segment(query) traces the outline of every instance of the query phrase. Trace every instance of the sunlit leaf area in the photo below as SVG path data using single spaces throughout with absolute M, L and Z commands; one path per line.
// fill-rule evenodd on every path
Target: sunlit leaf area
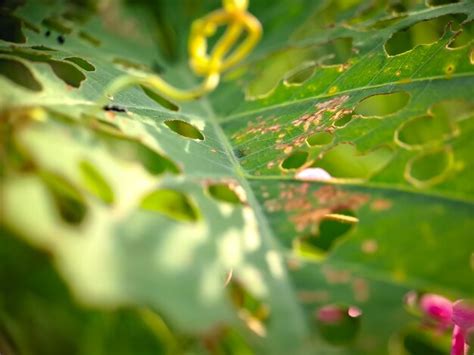
M 0 0 L 0 355 L 18 355 L 462 355 L 474 355 L 474 4 L 473 0 L 83 0 Z

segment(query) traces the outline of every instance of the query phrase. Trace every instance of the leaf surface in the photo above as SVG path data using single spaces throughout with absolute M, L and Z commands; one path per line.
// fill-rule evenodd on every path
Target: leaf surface
M 397 7 L 389 2 L 339 1 L 302 1 L 253 2 L 249 10 L 262 21 L 265 34 L 259 46 L 244 64 L 226 73 L 219 88 L 207 97 L 190 103 L 170 102 L 137 86 L 116 94 L 104 111 L 94 105 L 113 78 L 137 71 L 150 75 L 158 73 L 180 87 L 193 87 L 198 81 L 186 67 L 186 40 L 191 21 L 220 5 L 215 1 L 148 4 L 102 8 L 83 22 L 66 16 L 78 10 L 66 1 L 46 6 L 41 1 L 28 1 L 7 16 L 22 32 L 2 34 L 0 41 L 0 100 L 2 131 L 2 244 L 29 261 L 33 252 L 17 242 L 17 237 L 48 253 L 61 279 L 79 302 L 57 306 L 59 312 L 75 309 L 70 326 L 100 338 L 106 321 L 112 329 L 138 325 L 137 339 L 147 339 L 154 328 L 155 339 L 148 345 L 158 353 L 233 349 L 234 353 L 383 354 L 405 347 L 410 336 L 438 351 L 448 351 L 447 335 L 437 339 L 419 329 L 420 317 L 407 310 L 403 297 L 411 290 L 440 293 L 452 299 L 473 297 L 474 291 L 473 186 L 472 131 L 474 127 L 474 106 L 472 21 L 474 6 L 469 0 L 436 6 L 414 1 Z M 67 292 L 57 285 L 46 299 L 31 285 L 33 309 L 20 307 L 23 297 L 12 307 L 8 295 L 0 297 L 1 335 L 24 354 L 51 344 L 29 341 L 23 320 L 27 312 L 50 307 Z M 346 334 L 346 339 L 329 336 L 317 314 L 327 304 L 359 310 L 337 334 Z M 71 324 L 84 316 L 83 304 L 109 319 Z M 63 345 L 73 353 L 92 353 L 99 341 L 89 340 L 82 349 L 72 342 Z M 155 324 L 163 324 L 156 312 L 163 316 L 177 340 Z M 13 292 L 25 293 L 20 284 L 13 284 Z M 12 278 L 23 277 L 23 270 L 16 268 Z M 7 284 L 10 276 L 2 273 L 1 284 Z M 50 267 L 47 278 L 57 277 Z M 313 179 L 313 171 L 326 173 Z M 134 343 L 125 336 L 122 344 Z M 43 258 L 37 265 L 50 265 Z

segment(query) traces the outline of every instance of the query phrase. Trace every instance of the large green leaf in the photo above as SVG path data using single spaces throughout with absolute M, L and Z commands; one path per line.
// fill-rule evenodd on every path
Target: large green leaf
M 9 286 L 0 297 L 0 351 L 8 353 L 130 353 L 138 344 L 151 353 L 392 354 L 447 351 L 447 339 L 426 333 L 403 303 L 408 291 L 437 292 L 453 299 L 474 296 L 473 186 L 472 131 L 474 127 L 473 5 L 471 1 L 376 1 L 289 1 L 253 1 L 249 10 L 263 22 L 264 38 L 246 62 L 225 74 L 221 86 L 209 96 L 191 103 L 172 103 L 137 86 L 115 95 L 106 112 L 95 105 L 112 79 L 134 70 L 159 74 L 180 87 L 189 87 L 200 81 L 187 70 L 186 41 L 191 21 L 220 6 L 219 1 L 100 3 L 27 1 L 23 6 L 6 5 L 0 14 L 0 105 L 2 128 L 2 239 L 1 284 Z M 316 315 L 326 305 L 358 309 L 334 335 Z M 48 260 L 20 242 L 18 238 L 51 256 Z M 338 213 L 350 225 L 326 217 Z M 111 333 L 117 333 L 117 351 L 111 344 Z M 413 350 L 413 340 L 422 350 Z

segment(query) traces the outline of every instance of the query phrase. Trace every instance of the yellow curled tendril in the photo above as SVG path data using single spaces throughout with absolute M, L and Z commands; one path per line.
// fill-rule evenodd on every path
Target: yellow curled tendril
M 214 90 L 219 84 L 221 73 L 236 65 L 248 55 L 258 42 L 262 33 L 262 28 L 258 19 L 248 12 L 248 0 L 223 0 L 223 8 L 213 11 L 204 17 L 193 22 L 188 42 L 189 62 L 191 68 L 195 74 L 204 78 L 200 85 L 191 89 L 179 89 L 168 83 L 157 75 L 149 75 L 145 76 L 131 75 L 120 77 L 111 83 L 106 90 L 106 94 L 110 96 L 131 86 L 141 85 L 169 99 L 180 101 L 194 100 Z M 207 39 L 213 35 L 218 27 L 223 25 L 229 26 L 208 55 Z M 231 50 L 239 39 L 244 30 L 248 35 L 236 48 Z M 101 106 L 107 102 L 107 98 L 103 97 L 99 103 Z

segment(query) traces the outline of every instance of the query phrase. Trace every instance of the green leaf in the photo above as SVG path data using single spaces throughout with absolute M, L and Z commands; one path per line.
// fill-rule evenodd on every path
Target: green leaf
M 429 330 L 421 329 L 423 315 L 405 304 L 406 293 L 437 293 L 454 300 L 474 295 L 473 185 L 474 71 L 472 24 L 474 5 L 469 1 L 389 1 L 327 0 L 251 1 L 250 11 L 262 22 L 265 36 L 245 63 L 224 73 L 221 85 L 208 96 L 193 102 L 172 102 L 138 85 L 119 93 L 100 109 L 96 103 L 113 79 L 126 74 L 158 75 L 181 88 L 194 87 L 200 80 L 188 69 L 186 40 L 193 20 L 222 5 L 212 0 L 189 2 L 129 2 L 100 6 L 64 1 L 32 1 L 6 7 L 0 16 L 1 229 L 0 282 L 8 287 L 0 297 L 0 352 L 8 354 L 55 353 L 88 354 L 116 353 L 319 354 L 367 354 L 449 352 L 449 333 L 437 337 Z M 330 308 L 343 315 L 334 324 L 325 324 L 320 314 Z

